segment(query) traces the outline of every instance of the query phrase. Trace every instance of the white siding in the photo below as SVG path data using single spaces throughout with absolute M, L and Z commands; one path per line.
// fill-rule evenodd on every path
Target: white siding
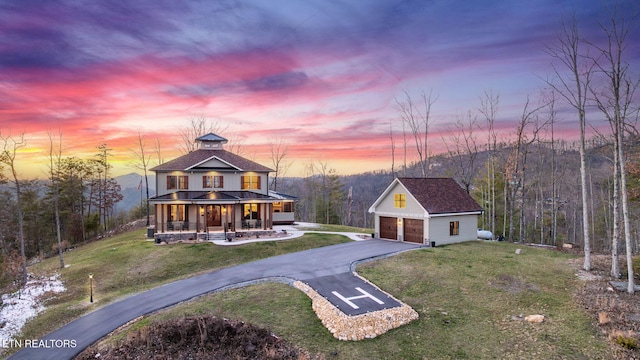
M 474 240 L 477 240 L 477 235 L 478 215 L 459 215 L 455 216 L 433 217 L 429 219 L 429 232 L 428 241 L 435 241 L 436 245 L 442 245 Z M 459 235 L 450 236 L 450 222 L 459 220 Z
M 218 190 L 233 191 L 241 191 L 241 178 L 243 175 L 250 176 L 261 176 L 261 189 L 254 189 L 252 191 L 264 194 L 268 194 L 268 174 L 264 173 L 244 173 L 240 172 L 236 173 L 214 171 L 200 172 L 196 171 L 192 172 L 184 172 L 177 171 L 166 173 L 163 172 L 157 173 L 157 194 L 158 196 L 177 191 L 181 189 L 175 189 L 167 190 L 167 176 L 189 176 L 189 180 L 188 191 L 214 191 Z M 223 176 L 223 188 L 203 188 L 203 176 Z
M 277 213 L 273 213 L 273 221 L 276 222 L 293 222 L 294 220 L 294 213 L 292 212 L 279 212 Z
M 423 219 L 426 215 L 424 210 L 420 204 L 416 201 L 402 184 L 396 183 L 392 188 L 376 207 L 375 216 L 375 235 L 380 237 L 380 216 L 386 216 L 402 218 Z M 399 193 L 406 194 L 405 200 L 406 198 L 405 208 L 395 208 L 395 202 L 394 195 Z M 404 240 L 403 227 L 403 223 L 399 223 L 397 228 L 398 240 Z M 425 223 L 425 228 L 429 228 L 428 227 Z
M 426 215 L 424 210 L 422 207 L 400 183 L 397 183 L 382 200 L 376 207 L 376 214 L 384 216 L 393 216 L 400 217 L 421 218 Z M 406 194 L 406 208 L 395 208 L 394 199 L 394 194 L 399 193 Z
M 211 159 L 197 166 L 199 167 L 212 168 L 225 168 L 232 169 L 229 165 L 229 164 L 223 162 L 217 159 Z

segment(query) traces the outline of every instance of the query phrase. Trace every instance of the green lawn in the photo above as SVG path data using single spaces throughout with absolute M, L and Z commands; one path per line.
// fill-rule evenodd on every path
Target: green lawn
M 493 242 L 472 242 L 410 252 L 358 266 L 359 273 L 416 310 L 420 316 L 418 320 L 373 339 L 356 342 L 337 341 L 323 326 L 312 310 L 310 299 L 299 290 L 280 283 L 265 283 L 205 296 L 158 313 L 130 325 L 133 330 L 157 320 L 195 314 L 208 314 L 241 320 L 268 328 L 281 337 L 326 359 L 461 359 L 469 358 L 506 359 L 605 359 L 611 357 L 606 341 L 599 335 L 589 316 L 575 305 L 572 295 L 578 283 L 573 270 L 568 264 L 569 255 L 554 251 Z M 80 315 L 123 296 L 195 274 L 270 256 L 349 241 L 344 236 L 310 233 L 301 238 L 283 241 L 257 243 L 229 247 L 210 244 L 180 244 L 160 247 L 144 239 L 144 231 L 137 231 L 90 244 L 65 253 L 66 269 L 57 270 L 58 258 L 50 259 L 30 268 L 33 273 L 48 274 L 59 271 L 68 290 L 47 303 L 48 310 L 28 323 L 23 332 L 23 338 L 38 338 Z M 544 314 L 547 318 L 541 325 L 512 320 L 513 315 Z M 95 276 L 95 304 L 89 304 L 89 272 Z M 117 341 L 127 334 L 123 333 L 107 341 Z M 521 255 L 514 254 L 517 247 L 523 248 Z
M 553 251 L 524 247 L 520 255 L 515 254 L 516 244 L 473 242 L 404 253 L 394 257 L 361 265 L 358 272 L 415 309 L 421 315 L 418 320 L 373 339 L 356 342 L 337 341 L 322 325 L 311 309 L 311 301 L 302 292 L 283 284 L 261 284 L 211 295 L 164 311 L 136 324 L 135 329 L 157 320 L 196 314 L 207 314 L 242 320 L 266 327 L 293 343 L 327 359 L 556 359 L 611 359 L 606 341 L 600 337 L 589 316 L 574 304 L 572 293 L 576 285 L 575 271 L 566 264 L 570 256 Z M 543 314 L 547 317 L 541 325 L 514 320 L 511 316 Z
M 375 230 L 371 228 L 360 228 L 347 226 L 343 225 L 327 224 L 316 224 L 316 226 L 306 226 L 300 225 L 294 226 L 300 230 L 316 231 L 331 232 L 353 232 L 367 234 L 372 234 Z
M 277 255 L 351 241 L 344 236 L 336 235 L 307 234 L 298 239 L 250 243 L 239 246 L 217 246 L 211 243 L 159 245 L 145 239 L 145 230 L 138 230 L 81 246 L 64 254 L 66 269 L 59 269 L 59 261 L 57 257 L 51 258 L 29 268 L 30 272 L 41 275 L 49 275 L 59 272 L 67 290 L 46 302 L 47 310 L 34 319 L 28 322 L 23 329 L 22 338 L 38 338 L 89 311 L 124 296 L 196 274 Z M 89 273 L 93 273 L 94 295 L 94 304 L 89 303 Z

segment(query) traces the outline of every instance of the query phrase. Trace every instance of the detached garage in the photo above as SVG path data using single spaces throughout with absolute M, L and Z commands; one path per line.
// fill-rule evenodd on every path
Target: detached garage
M 477 239 L 478 216 L 484 211 L 477 202 L 461 187 L 451 178 L 396 178 L 387 188 L 370 208 L 369 212 L 375 214 L 375 235 L 380 238 L 427 244 L 434 242 L 438 245 L 468 241 Z

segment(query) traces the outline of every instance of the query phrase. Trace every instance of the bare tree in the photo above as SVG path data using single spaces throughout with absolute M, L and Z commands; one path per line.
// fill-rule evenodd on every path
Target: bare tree
M 393 135 L 393 128 L 391 123 L 390 121 L 389 131 L 391 150 L 391 172 L 394 178 L 396 177 L 395 166 L 395 143 Z
M 18 236 L 20 244 L 20 254 L 22 258 L 22 285 L 25 285 L 27 281 L 27 261 L 25 251 L 24 218 L 22 208 L 21 193 L 20 182 L 17 175 L 16 160 L 17 153 L 19 149 L 25 147 L 27 143 L 24 139 L 24 132 L 17 138 L 12 137 L 10 134 L 5 136 L 0 133 L 0 140 L 3 144 L 2 152 L 0 155 L 0 162 L 8 166 L 12 176 L 15 187 L 17 209 L 18 227 Z
M 554 46 L 547 46 L 546 51 L 551 57 L 560 62 L 565 71 L 559 69 L 553 64 L 553 69 L 556 81 L 550 80 L 545 81 L 578 112 L 580 131 L 580 142 L 579 146 L 580 160 L 580 173 L 582 196 L 582 219 L 585 257 L 583 267 L 586 271 L 591 271 L 591 254 L 590 223 L 588 211 L 589 206 L 587 180 L 587 169 L 585 147 L 587 92 L 590 86 L 594 65 L 582 51 L 580 46 L 582 43 L 575 16 L 570 23 L 563 23 L 562 33 L 558 35 L 558 44 Z
M 328 163 L 324 163 L 318 160 L 318 163 L 313 165 L 319 174 L 321 182 L 320 186 L 320 190 L 321 195 L 320 202 L 321 203 L 319 207 L 323 217 L 323 224 L 329 224 L 329 211 L 330 213 L 329 204 L 329 192 L 328 185 L 329 175 L 330 171 Z
M 429 169 L 429 130 L 432 121 L 431 114 L 431 110 L 432 106 L 439 97 L 431 91 L 428 95 L 423 92 L 421 94 L 421 100 L 422 104 L 419 106 L 415 104 L 409 93 L 405 91 L 405 99 L 403 103 L 396 98 L 396 104 L 399 110 L 402 121 L 409 127 L 414 139 L 416 151 L 418 155 L 418 163 L 422 177 L 426 177 Z
M 632 256 L 632 245 L 625 165 L 624 140 L 625 123 L 631 112 L 635 91 L 639 84 L 639 80 L 632 80 L 629 71 L 629 65 L 625 60 L 625 51 L 628 45 L 628 37 L 635 19 L 633 15 L 630 19 L 625 15 L 625 11 L 616 4 L 611 12 L 608 25 L 599 24 L 607 39 L 603 48 L 592 44 L 600 56 L 595 62 L 600 74 L 604 76 L 606 86 L 600 91 L 590 88 L 599 108 L 609 121 L 614 137 L 614 225 L 612 249 L 612 275 L 617 276 L 615 267 L 618 261 L 617 244 L 619 233 L 617 218 L 618 212 L 618 194 L 621 201 L 627 260 L 628 274 L 628 283 L 627 292 L 631 294 L 635 289 Z
M 157 162 L 158 165 L 163 163 L 164 161 L 163 156 L 162 158 L 161 146 L 159 138 L 155 138 L 154 147 L 154 151 L 156 156 Z
M 272 178 L 271 183 L 271 188 L 273 191 L 277 191 L 278 180 L 283 177 L 284 177 L 288 169 L 291 164 L 284 159 L 288 154 L 288 147 L 285 143 L 283 138 L 280 139 L 269 141 L 270 157 L 271 162 L 275 174 Z
M 526 172 L 528 149 L 529 145 L 536 141 L 539 132 L 543 126 L 537 122 L 537 112 L 545 106 L 539 106 L 535 108 L 531 109 L 529 98 L 527 98 L 516 132 L 516 143 L 512 150 L 505 166 L 505 192 L 508 198 L 509 238 L 513 241 L 514 221 L 514 214 L 516 198 L 524 199 L 524 195 L 527 189 L 526 184 Z M 519 242 L 524 241 L 524 204 L 521 204 L 520 209 L 519 234 Z M 527 133 L 533 124 L 530 137 Z
M 447 150 L 447 154 L 454 167 L 454 173 L 453 177 L 460 182 L 468 193 L 470 193 L 472 182 L 478 170 L 477 157 L 479 151 L 476 132 L 479 128 L 476 115 L 469 111 L 466 114 L 457 118 L 448 140 L 443 137 L 443 142 Z
M 53 135 L 49 132 L 50 146 L 50 151 L 49 155 L 50 161 L 50 175 L 51 187 L 54 203 L 54 207 L 57 241 L 60 265 L 60 269 L 65 267 L 63 255 L 63 250 L 61 236 L 60 207 L 59 203 L 60 191 L 61 169 L 62 139 L 62 132 L 59 132 L 58 139 L 59 139 L 57 148 L 54 150 L 54 142 Z
M 489 157 L 487 163 L 487 204 L 490 206 L 487 212 L 489 215 L 489 228 L 493 235 L 495 232 L 496 204 L 495 181 L 495 169 L 497 145 L 497 133 L 495 129 L 495 121 L 497 116 L 499 105 L 499 94 L 494 94 L 493 91 L 484 91 L 484 97 L 480 98 L 481 107 L 478 110 L 484 117 L 487 123 L 488 129 L 488 133 L 487 148 Z
M 558 206 L 557 176 L 556 153 L 555 129 L 556 115 L 556 110 L 555 106 L 556 102 L 555 92 L 552 91 L 550 100 L 548 98 L 548 121 L 550 125 L 551 139 L 551 184 L 552 182 L 551 197 L 551 239 L 554 246 L 557 244 L 557 228 Z
M 186 154 L 195 150 L 196 150 L 196 145 L 194 141 L 195 139 L 208 133 L 213 133 L 220 135 L 228 129 L 228 126 L 223 125 L 219 120 L 212 120 L 208 119 L 203 115 L 198 115 L 190 118 L 187 124 L 181 128 L 179 132 L 182 140 L 181 153 Z
M 134 155 L 135 160 L 132 165 L 137 169 L 143 171 L 145 181 L 146 197 L 146 204 L 145 202 L 146 210 L 146 226 L 150 225 L 149 197 L 148 173 L 148 169 L 151 161 L 151 154 L 145 152 L 146 144 L 144 137 L 139 131 L 138 133 L 138 138 L 137 149 L 133 149 L 131 150 Z

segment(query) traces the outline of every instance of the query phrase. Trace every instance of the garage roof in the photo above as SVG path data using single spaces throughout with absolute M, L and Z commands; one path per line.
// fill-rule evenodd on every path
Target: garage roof
M 400 183 L 430 215 L 439 214 L 481 212 L 483 211 L 482 207 L 452 178 L 396 178 L 370 208 L 370 212 L 374 212 L 376 207 L 382 200 L 389 193 L 396 183 Z

